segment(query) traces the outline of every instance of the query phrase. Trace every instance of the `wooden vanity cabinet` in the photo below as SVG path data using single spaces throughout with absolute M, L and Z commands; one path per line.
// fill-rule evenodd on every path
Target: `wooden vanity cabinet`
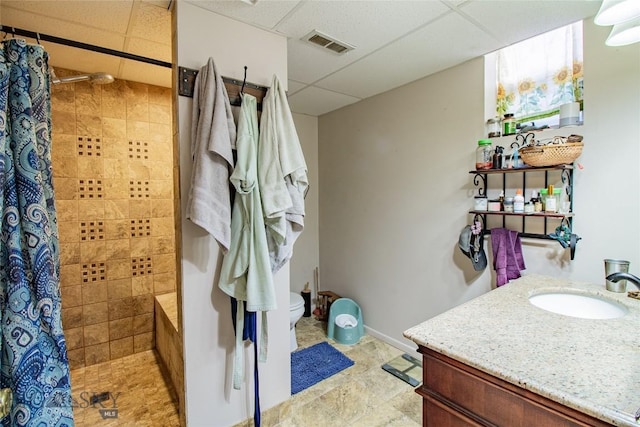
M 511 427 L 542 427 L 607 426 L 612 425 L 490 375 L 420 345 L 418 350 L 423 356 L 423 384 L 415 391 L 423 397 L 423 426 L 434 427 L 498 426 Z

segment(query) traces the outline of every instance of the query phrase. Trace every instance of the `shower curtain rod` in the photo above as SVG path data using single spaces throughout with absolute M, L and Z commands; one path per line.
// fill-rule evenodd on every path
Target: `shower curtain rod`
M 171 63 L 116 50 L 103 47 L 80 42 L 59 37 L 40 33 L 18 28 L 0 25 L 0 31 L 4 32 L 7 36 L 10 34 L 35 39 L 39 42 L 42 41 L 46 41 L 54 43 L 91 51 L 110 55 L 164 67 L 169 68 L 173 67 Z

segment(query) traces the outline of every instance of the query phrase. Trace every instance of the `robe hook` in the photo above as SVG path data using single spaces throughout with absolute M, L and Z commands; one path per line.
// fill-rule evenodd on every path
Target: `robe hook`
M 247 66 L 244 66 L 244 77 L 241 89 L 241 94 L 244 94 L 244 89 L 246 82 L 247 70 Z

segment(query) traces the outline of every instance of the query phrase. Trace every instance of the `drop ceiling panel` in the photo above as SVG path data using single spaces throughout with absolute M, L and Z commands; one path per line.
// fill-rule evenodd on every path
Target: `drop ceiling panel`
M 171 3 L 171 0 L 142 0 L 143 2 L 155 5 L 159 7 L 161 7 L 165 9 L 168 9 Z
M 77 41 L 117 50 L 122 50 L 125 40 L 124 35 L 88 27 L 78 23 L 72 23 L 40 15 L 35 15 L 31 13 L 6 7 L 4 2 L 0 5 L 2 24 L 5 25 Z
M 388 43 L 418 28 L 426 21 L 432 20 L 450 10 L 440 2 L 392 1 L 318 1 L 304 3 L 276 28 L 289 37 L 288 44 L 289 59 L 288 64 L 290 78 L 302 82 L 311 83 L 382 47 Z M 342 55 L 336 54 L 299 39 L 315 29 L 339 40 L 355 46 L 354 50 Z M 397 7 L 400 2 L 403 7 Z
M 290 79 L 288 81 L 288 95 L 292 95 L 301 90 L 307 86 L 306 84 L 295 81 L 294 81 Z
M 67 23 L 75 22 L 82 23 L 86 26 L 121 33 L 126 33 L 130 15 L 134 0 L 101 0 L 93 1 L 79 0 L 71 1 L 67 0 L 51 1 L 22 1 L 2 0 L 2 6 L 20 9 L 38 15 L 58 19 Z M 3 10 L 3 21 L 5 19 Z
M 317 86 L 358 97 L 365 98 L 410 82 L 489 52 L 499 47 L 499 42 L 457 14 L 449 14 L 421 30 L 410 35 L 318 82 Z
M 444 2 L 452 6 L 458 6 L 466 2 L 467 3 L 471 2 L 471 0 L 443 0 Z
M 158 66 L 130 60 L 123 60 L 123 65 L 117 78 L 133 81 L 142 82 L 158 86 L 167 87 L 171 87 L 171 69 L 169 68 Z M 140 76 L 144 76 L 144 80 L 141 80 Z
M 42 43 L 49 54 L 49 64 L 54 67 L 67 68 L 65 69 L 74 70 L 84 73 L 105 72 L 111 74 L 115 77 L 117 75 L 120 59 L 115 57 L 79 49 L 44 42 Z
M 356 1 L 306 1 L 281 23 L 277 27 L 278 31 L 292 37 L 300 38 L 315 28 L 329 35 L 357 46 L 377 46 L 382 42 L 401 36 L 428 21 L 436 18 L 450 9 L 438 1 Z
M 135 38 L 129 38 L 127 44 L 126 52 L 159 60 L 168 62 L 172 62 L 171 47 L 170 45 L 166 45 L 146 40 Z
M 504 44 L 508 45 L 560 27 L 595 15 L 599 9 L 601 1 L 568 0 L 564 1 L 477 1 L 463 5 L 460 10 L 485 27 L 490 31 Z M 523 25 L 523 20 L 526 20 L 526 25 Z
M 243 22 L 255 25 L 262 28 L 273 29 L 278 23 L 284 17 L 300 3 L 299 1 L 285 1 L 263 0 L 259 1 L 254 5 L 247 4 L 246 2 L 239 0 L 228 1 L 222 0 L 202 1 L 186 1 L 194 5 Z
M 166 9 L 150 3 L 141 2 L 137 4 L 133 11 L 132 20 L 134 24 L 129 34 L 132 36 L 153 41 L 170 46 L 171 42 L 171 12 Z
M 361 99 L 338 93 L 329 91 L 319 88 L 310 86 L 294 94 L 289 97 L 289 104 L 292 111 L 297 113 L 306 114 L 313 116 L 318 116 L 354 103 Z

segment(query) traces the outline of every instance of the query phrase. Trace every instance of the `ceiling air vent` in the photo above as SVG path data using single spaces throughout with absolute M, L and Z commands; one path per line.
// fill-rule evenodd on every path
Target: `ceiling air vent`
M 342 54 L 354 49 L 355 47 L 318 31 L 314 30 L 301 39 L 303 40 L 331 51 L 340 54 Z

